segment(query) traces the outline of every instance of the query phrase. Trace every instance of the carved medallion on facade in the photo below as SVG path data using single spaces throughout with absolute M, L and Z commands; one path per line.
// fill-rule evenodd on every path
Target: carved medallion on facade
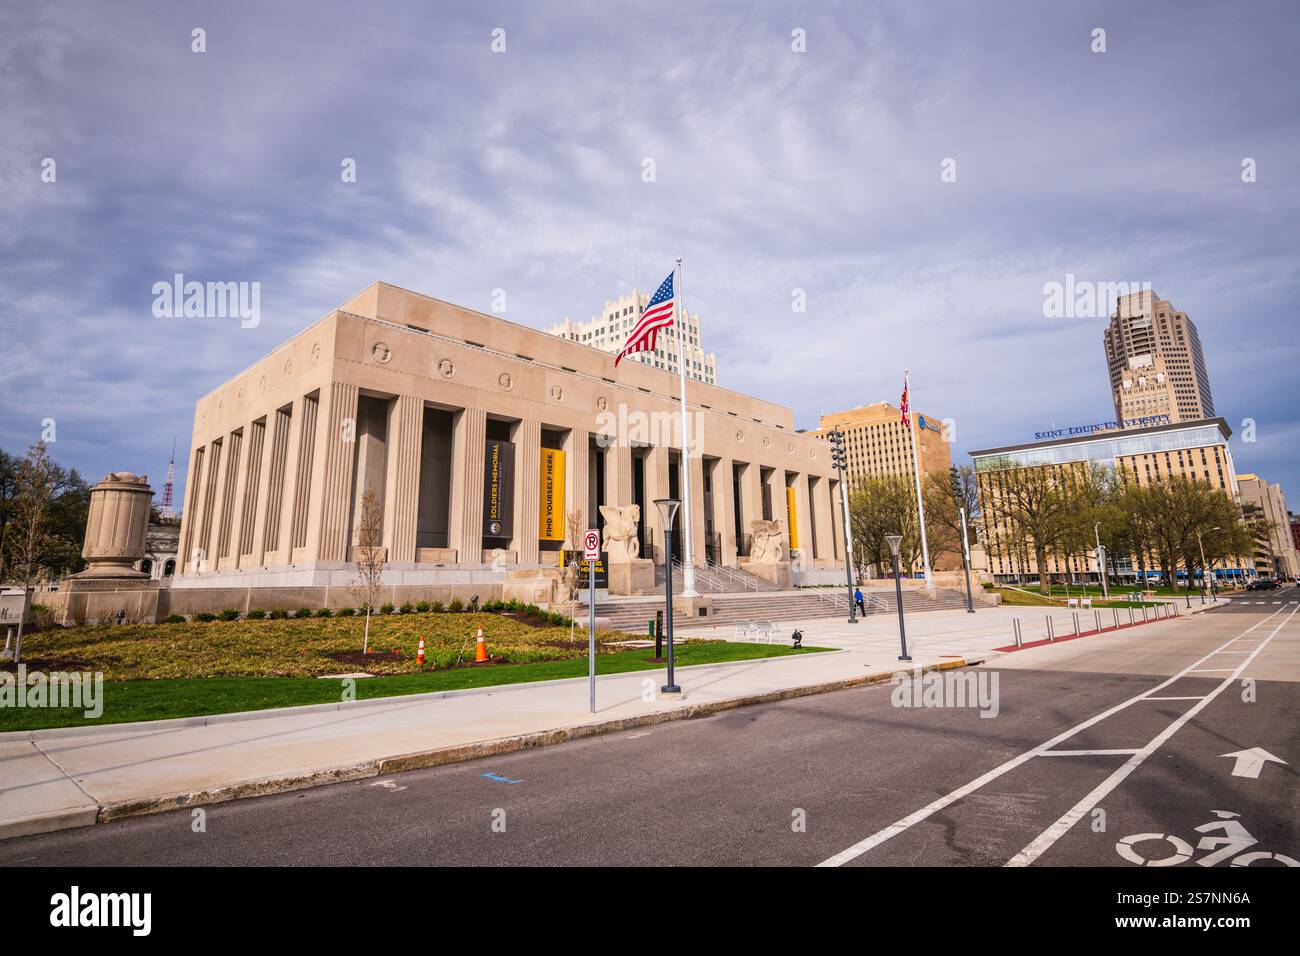
M 511 375 L 507 372 L 502 372 L 498 378 L 498 385 L 504 390 L 508 391 L 512 389 L 513 385 L 513 381 Z
M 313 363 L 317 363 L 320 361 L 321 353 L 321 347 L 319 343 L 313 343 L 311 350 L 311 354 Z
M 456 370 L 454 363 L 450 359 L 444 358 L 438 363 L 438 372 L 443 377 L 449 379 L 455 376 Z
M 294 364 L 291 357 L 284 362 L 284 375 L 287 379 L 292 376 L 294 368 Z
M 374 343 L 371 349 L 372 356 L 377 363 L 386 364 L 391 360 L 392 354 L 391 349 L 387 343 L 380 341 Z
M 259 386 L 259 391 L 264 392 L 267 390 L 268 384 L 268 378 L 264 373 L 259 379 L 258 388 Z
M 744 438 L 744 434 L 743 430 L 738 429 L 735 434 L 735 442 L 739 443 L 743 442 Z
M 558 385 L 552 385 L 550 392 L 551 396 L 554 401 L 559 402 L 563 401 L 564 391 L 562 387 Z
M 603 412 L 608 409 L 608 399 L 604 395 L 597 398 L 596 403 L 598 410 Z
M 771 440 L 769 436 L 764 436 L 761 443 L 764 448 L 768 448 L 771 444 Z

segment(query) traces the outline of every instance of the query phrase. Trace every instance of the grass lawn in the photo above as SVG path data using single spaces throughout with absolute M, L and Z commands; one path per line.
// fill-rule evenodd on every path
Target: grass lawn
M 1067 608 L 1065 595 L 1063 589 L 1059 594 L 1055 593 L 1050 597 L 1038 594 L 1036 590 L 1031 588 L 1032 593 L 1011 588 L 998 588 L 993 592 L 1002 595 L 1002 605 L 1013 607 L 1029 607 L 1034 606 Z M 1099 595 L 1093 595 L 1071 589 L 1070 597 L 1093 596 L 1093 608 L 1111 608 L 1142 607 L 1142 602 L 1129 602 L 1121 600 L 1102 601 L 1095 598 Z
M 128 722 L 225 713 L 340 701 L 343 685 L 340 680 L 308 677 L 201 677 L 182 679 L 105 681 L 102 717 L 89 722 L 80 711 L 54 708 L 0 708 L 0 731 L 25 730 L 65 726 Z M 518 663 L 423 670 L 355 681 L 356 698 L 363 699 L 587 676 L 586 643 L 582 656 Z M 819 652 L 825 648 L 794 648 L 782 645 L 695 641 L 677 646 L 675 656 L 678 666 L 745 660 Z M 654 649 L 618 650 L 606 647 L 597 657 L 597 674 L 611 674 L 663 668 L 664 664 L 650 662 Z M 228 625 L 215 623 L 198 626 L 217 628 Z M 270 623 L 317 623 L 307 621 Z
M 516 665 L 586 656 L 586 632 L 579 626 L 570 640 L 570 629 L 523 616 L 494 613 L 431 612 L 372 616 L 370 631 L 370 654 L 362 657 L 364 617 L 246 620 L 156 624 L 92 625 L 44 630 L 24 636 L 23 649 L 29 671 L 102 671 L 106 681 L 228 677 L 313 677 L 362 671 L 384 676 L 418 672 L 416 653 L 421 636 L 426 641 L 426 669 L 448 668 L 474 659 L 476 628 L 483 627 L 489 654 Z M 609 653 L 610 642 L 628 639 L 626 633 L 599 632 L 598 653 Z

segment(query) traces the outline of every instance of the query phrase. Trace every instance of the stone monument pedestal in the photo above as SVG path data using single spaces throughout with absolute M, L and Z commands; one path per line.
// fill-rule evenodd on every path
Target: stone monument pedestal
M 754 575 L 782 589 L 787 589 L 793 587 L 793 578 L 790 561 L 766 562 L 741 561 L 740 566 L 741 570 Z
M 615 562 L 611 560 L 608 565 L 609 594 L 614 595 L 638 595 L 656 592 L 654 563 L 650 559 L 636 558 L 625 562 Z

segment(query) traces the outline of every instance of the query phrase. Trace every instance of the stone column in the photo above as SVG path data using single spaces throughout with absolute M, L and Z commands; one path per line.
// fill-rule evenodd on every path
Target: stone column
M 669 467 L 670 448 L 655 445 L 647 450 L 645 457 L 645 495 L 648 513 L 646 517 L 647 525 L 652 531 L 653 555 L 655 562 L 662 565 L 664 558 L 663 552 L 664 530 L 662 515 L 653 501 L 669 497 L 670 484 Z M 679 542 L 675 547 L 681 547 Z
M 330 388 L 328 409 L 318 438 L 322 461 L 320 490 L 314 518 L 318 561 L 345 562 L 349 559 L 349 515 L 353 492 L 352 485 L 356 447 L 358 386 L 335 381 Z
M 232 506 L 232 517 L 229 538 L 229 567 L 239 567 L 240 550 L 240 542 L 243 532 L 248 491 L 248 473 L 256 454 L 253 447 L 254 431 L 251 422 L 245 422 L 241 427 L 241 451 Z
M 463 409 L 458 415 L 454 426 L 450 525 L 449 544 L 457 549 L 459 563 L 482 564 L 483 497 L 485 476 L 484 463 L 487 413 L 481 409 Z
M 514 515 L 515 523 L 514 547 L 519 565 L 536 565 L 539 561 L 539 519 L 541 422 L 535 419 L 524 419 L 519 422 L 515 433 L 516 463 Z
M 731 567 L 737 564 L 737 538 L 738 530 L 735 525 L 733 482 L 733 460 L 728 457 L 718 459 L 713 463 L 712 486 L 712 496 L 714 508 L 713 524 L 721 536 L 720 562 L 725 566 Z
M 825 477 L 809 477 L 811 503 L 816 530 L 816 558 L 833 565 L 835 558 L 833 513 L 830 508 L 830 499 L 828 493 L 829 479 Z M 815 488 L 810 486 L 815 483 Z
M 423 399 L 404 394 L 393 401 L 388 424 L 386 449 L 384 539 L 388 563 L 415 563 L 423 416 Z
M 108 475 L 91 489 L 89 510 L 82 554 L 89 566 L 75 577 L 84 578 L 126 578 L 147 580 L 149 575 L 131 566 L 145 556 L 148 524 L 153 493 L 145 477 L 128 472 L 118 472 Z
M 205 449 L 201 446 L 191 448 L 180 533 L 179 573 L 184 574 L 192 571 L 192 553 L 200 522 L 201 491 L 203 479 L 203 468 L 206 458 Z
M 840 501 L 839 492 L 840 484 L 838 479 L 828 479 L 827 483 L 830 502 L 831 518 L 833 529 L 833 537 L 836 560 L 842 562 L 846 560 L 847 552 L 845 548 L 844 533 L 843 508 Z
M 590 506 L 589 483 L 589 447 L 590 433 L 582 429 L 571 429 L 565 442 L 566 480 L 565 525 L 567 538 L 568 532 L 568 513 L 572 511 L 581 511 L 584 528 L 591 526 L 593 518 Z M 582 543 L 569 541 L 566 546 L 570 550 L 580 549 Z
M 761 471 L 758 462 L 745 463 L 740 480 L 741 504 L 741 527 L 737 529 L 738 536 L 752 535 L 752 522 L 762 518 L 762 502 Z
M 295 488 L 299 465 L 304 399 L 300 396 L 293 401 L 288 434 L 288 442 L 283 473 L 283 486 L 278 505 L 279 519 L 276 540 L 267 543 L 267 550 L 278 553 L 281 565 L 292 564 L 292 546 L 291 541 L 295 500 Z M 268 506 L 273 506 L 275 502 L 268 502 Z
M 704 566 L 706 562 L 704 534 L 705 529 L 703 474 L 703 462 L 701 457 L 696 456 L 687 458 L 690 467 L 692 522 L 691 538 L 693 559 L 697 566 Z M 684 489 L 684 484 L 680 486 Z
M 604 449 L 605 465 L 606 503 L 619 506 L 625 506 L 633 504 L 632 450 L 623 436 L 614 436 L 613 444 Z

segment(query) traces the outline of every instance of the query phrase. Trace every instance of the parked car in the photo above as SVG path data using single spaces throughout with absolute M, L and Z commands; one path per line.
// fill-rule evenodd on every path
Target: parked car
M 1249 582 L 1245 590 L 1251 591 L 1279 589 L 1280 585 L 1277 581 L 1269 579 L 1260 579 Z

